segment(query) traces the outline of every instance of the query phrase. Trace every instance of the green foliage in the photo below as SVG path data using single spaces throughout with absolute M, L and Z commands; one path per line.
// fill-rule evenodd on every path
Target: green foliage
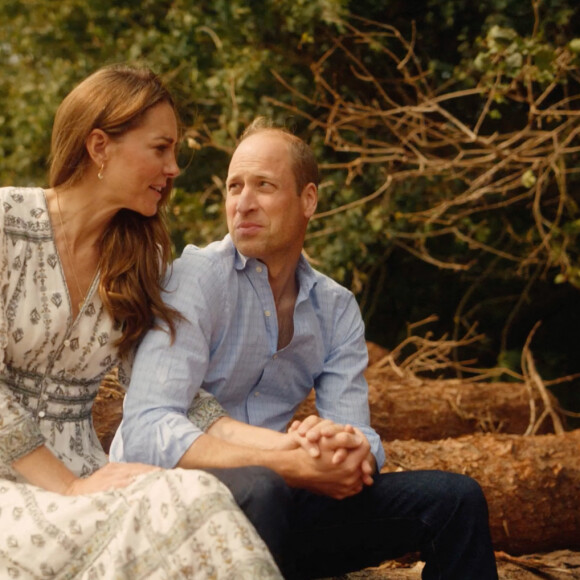
M 310 82 L 308 65 L 320 28 L 331 26 L 344 11 L 344 0 L 290 1 L 206 1 L 66 0 L 56 3 L 51 0 L 8 0 L 0 6 L 0 49 L 1 53 L 0 98 L 2 129 L 0 136 L 0 181 L 4 184 L 44 184 L 49 150 L 49 137 L 54 113 L 61 99 L 77 82 L 104 64 L 122 61 L 148 64 L 163 76 L 180 104 L 187 145 L 180 156 L 184 170 L 177 183 L 173 223 L 178 250 L 185 242 L 205 243 L 223 231 L 220 215 L 214 210 L 221 202 L 221 191 L 217 183 L 225 176 L 228 154 L 241 130 L 259 113 L 270 115 L 285 123 L 286 117 L 263 100 L 265 96 L 276 97 L 285 103 L 293 101 L 286 89 L 275 81 L 272 70 L 283 71 L 288 82 L 297 87 L 307 87 Z
M 313 2 L 195 2 L 191 0 L 161 1 L 64 0 L 57 3 L 51 0 L 8 0 L 0 5 L 0 39 L 1 63 L 0 92 L 3 128 L 0 138 L 0 176 L 3 183 L 42 183 L 45 175 L 51 123 L 56 107 L 65 94 L 80 80 L 104 64 L 121 61 L 145 62 L 165 77 L 181 104 L 185 123 L 191 130 L 193 137 L 225 149 L 231 147 L 240 131 L 260 108 L 261 96 L 269 94 L 287 98 L 281 87 L 276 85 L 270 69 L 292 70 L 290 81 L 305 85 L 308 66 L 298 58 L 317 36 L 317 28 L 337 18 L 343 8 L 342 0 L 321 0 Z M 187 175 L 181 181 L 189 188 L 196 177 Z
M 580 10 L 573 0 L 429 0 L 420 4 L 399 0 L 122 0 L 5 0 L 0 5 L 0 184 L 45 184 L 51 124 L 58 103 L 77 82 L 104 64 L 121 61 L 144 62 L 162 75 L 179 101 L 185 134 L 179 162 L 183 168 L 173 198 L 171 222 L 177 253 L 187 243 L 203 244 L 223 234 L 222 196 L 229 155 L 239 134 L 256 114 L 265 114 L 291 127 L 310 141 L 321 162 L 323 182 L 320 191 L 319 217 L 312 222 L 306 249 L 314 264 L 353 289 L 360 299 L 372 337 L 393 346 L 407 323 L 438 312 L 442 333 L 477 322 L 490 337 L 476 354 L 492 364 L 499 360 L 514 370 L 519 362 L 507 354 L 520 352 L 527 333 L 539 317 L 551 318 L 548 297 L 580 288 L 580 217 L 578 209 L 578 133 L 580 41 L 578 37 Z M 472 161 L 490 139 L 500 138 L 488 183 L 504 184 L 461 202 L 475 181 L 486 178 L 474 165 L 453 165 L 459 153 Z M 573 341 L 546 330 L 536 337 L 551 355 L 542 363 L 551 370 L 557 362 L 564 372 L 577 370 L 574 364 L 562 365 L 562 355 Z M 421 121 L 447 136 L 461 124 L 478 137 L 461 136 L 461 143 L 443 139 L 422 150 L 423 166 L 416 153 Z M 552 132 L 553 140 L 517 158 L 523 141 L 509 138 L 525 130 L 538 136 Z M 398 107 L 413 107 L 437 97 L 441 109 L 417 108 L 412 117 L 391 117 Z M 343 107 L 347 111 L 337 132 L 327 131 L 329 119 Z M 372 35 L 360 35 L 354 28 L 372 29 L 367 20 L 379 21 Z M 434 158 L 448 162 L 449 171 L 432 170 Z M 470 96 L 444 100 L 453 91 Z M 578 308 L 567 319 L 580 322 Z M 558 146 L 568 151 L 559 157 L 553 155 Z M 416 128 L 404 124 L 416 118 Z

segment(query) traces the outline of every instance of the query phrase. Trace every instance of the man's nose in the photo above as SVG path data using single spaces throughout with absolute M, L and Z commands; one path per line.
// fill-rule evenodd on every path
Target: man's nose
M 255 194 L 253 190 L 250 186 L 246 185 L 238 196 L 237 211 L 241 213 L 246 213 L 256 208 L 256 198 Z

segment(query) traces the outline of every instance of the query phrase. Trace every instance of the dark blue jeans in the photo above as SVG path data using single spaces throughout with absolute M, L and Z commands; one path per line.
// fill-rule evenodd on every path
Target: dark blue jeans
M 258 467 L 220 470 L 210 470 L 228 486 L 239 504 L 269 547 L 286 579 L 301 579 L 337 576 L 413 552 L 419 552 L 426 564 L 421 577 L 425 580 L 494 580 L 498 578 L 489 529 L 487 504 L 479 484 L 468 476 L 438 471 L 414 471 L 376 475 L 374 484 L 355 496 L 342 500 L 336 500 L 303 490 L 288 487 L 281 477 L 267 469 Z

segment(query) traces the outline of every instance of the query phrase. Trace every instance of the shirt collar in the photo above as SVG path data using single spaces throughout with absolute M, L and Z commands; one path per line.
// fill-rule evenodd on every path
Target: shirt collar
M 307 296 L 316 284 L 316 274 L 314 270 L 303 255 L 301 255 L 298 262 L 296 270 L 299 284 L 299 290 L 298 301 Z M 260 261 L 256 259 L 247 257 L 237 250 L 234 245 L 229 234 L 225 235 L 235 252 L 234 263 L 234 268 L 238 271 L 242 271 L 253 264 Z

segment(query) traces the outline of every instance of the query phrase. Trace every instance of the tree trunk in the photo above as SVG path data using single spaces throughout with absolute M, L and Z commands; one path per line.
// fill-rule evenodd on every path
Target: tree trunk
M 495 549 L 515 554 L 521 554 L 560 549 L 580 549 L 580 510 L 577 505 L 580 491 L 580 429 L 557 435 L 521 436 L 492 434 L 472 435 L 432 442 L 410 441 L 393 441 L 383 443 L 388 459 L 383 471 L 438 469 L 470 475 L 479 482 L 485 493 L 489 506 L 491 531 Z
M 117 429 L 122 419 L 124 394 L 124 390 L 119 383 L 116 369 L 109 374 L 105 376 L 99 388 L 92 410 L 93 423 L 98 437 L 105 452 L 108 453 L 113 439 Z
M 388 460 L 383 471 L 394 471 L 402 469 L 439 469 L 467 474 L 479 481 L 487 497 L 490 510 L 490 524 L 495 548 L 515 554 L 525 554 L 562 548 L 580 549 L 580 511 L 577 506 L 580 495 L 580 429 L 559 435 L 522 436 L 493 434 L 466 435 L 459 438 L 427 442 L 415 440 L 383 440 Z M 445 406 L 440 404 L 446 396 L 464 405 L 464 385 L 434 384 L 424 386 L 389 389 L 384 395 L 383 408 L 398 418 L 402 408 L 407 408 L 407 417 L 415 416 L 415 428 L 424 435 L 426 428 L 419 429 L 425 422 L 425 415 L 443 431 L 449 433 L 442 417 Z M 103 446 L 107 451 L 121 416 L 123 392 L 113 376 L 103 382 L 93 409 L 95 425 Z M 495 390 L 485 390 L 486 385 L 473 385 L 474 390 L 483 388 L 488 397 L 510 398 L 520 385 L 510 383 Z M 404 435 L 413 436 L 411 419 L 404 421 L 396 421 L 388 433 L 392 437 L 399 422 L 405 425 Z M 415 393 L 414 389 L 428 391 L 430 401 Z M 437 405 L 439 415 L 419 403 L 422 399 L 424 405 Z M 371 387 L 372 402 L 380 391 Z M 484 406 L 485 397 L 480 390 L 477 395 Z M 411 403 L 405 407 L 405 391 Z M 445 415 L 450 422 L 455 420 L 452 415 Z M 494 399 L 486 399 L 490 406 Z M 376 401 L 370 405 L 376 409 Z M 475 419 L 465 419 L 466 423 Z
M 376 371 L 371 367 L 367 370 L 366 375 L 369 386 L 369 403 L 371 414 L 371 424 L 384 441 L 413 439 L 426 441 L 484 432 L 497 432 L 513 434 L 524 434 L 530 421 L 529 391 L 524 383 L 472 383 L 455 380 L 415 380 L 406 382 L 394 380 L 392 374 L 386 376 L 384 372 Z M 313 392 L 295 414 L 297 419 L 316 413 Z M 553 424 L 547 419 L 541 424 L 538 434 L 553 432 Z M 534 402 L 539 406 L 543 405 L 538 394 Z M 557 408 L 556 398 L 550 396 L 553 406 Z
M 367 376 L 369 383 L 369 402 L 373 426 L 384 440 L 405 439 L 416 439 L 426 441 L 477 433 L 491 432 L 514 434 L 524 434 L 530 422 L 530 395 L 525 383 L 473 383 L 456 380 L 434 381 L 423 381 L 419 384 L 407 384 L 384 379 L 380 373 L 374 373 L 369 369 Z M 539 434 L 553 432 L 552 422 L 548 418 L 540 427 Z M 538 393 L 534 401 L 537 406 L 543 406 Z M 551 397 L 553 406 L 557 408 L 556 398 Z

